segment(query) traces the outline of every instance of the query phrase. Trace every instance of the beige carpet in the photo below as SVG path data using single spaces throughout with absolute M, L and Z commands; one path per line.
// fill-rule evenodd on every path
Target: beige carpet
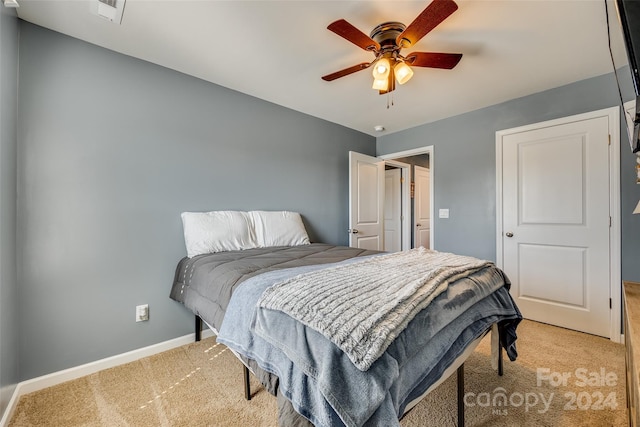
M 276 426 L 276 401 L 252 379 L 254 398 L 248 402 L 243 399 L 242 366 L 231 352 L 211 338 L 23 396 L 20 400 L 9 426 L 136 426 Z M 627 426 L 625 387 L 624 347 L 604 339 L 524 320 L 519 328 L 518 348 L 520 355 L 516 362 L 505 362 L 505 375 L 499 378 L 490 368 L 488 339 L 484 340 L 465 365 L 466 426 Z M 455 375 L 428 396 L 401 421 L 402 427 L 451 426 L 456 424 L 456 388 Z

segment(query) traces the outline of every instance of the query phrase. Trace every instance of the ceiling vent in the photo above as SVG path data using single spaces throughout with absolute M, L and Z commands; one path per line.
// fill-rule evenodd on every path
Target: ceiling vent
M 124 9 L 125 5 L 125 0 L 92 0 L 91 5 L 92 13 L 117 24 L 121 24 Z

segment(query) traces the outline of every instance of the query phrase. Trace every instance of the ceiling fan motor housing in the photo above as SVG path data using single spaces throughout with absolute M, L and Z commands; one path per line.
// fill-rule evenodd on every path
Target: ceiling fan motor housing
M 396 43 L 397 37 L 406 29 L 405 25 L 399 22 L 386 22 L 374 27 L 369 36 L 381 46 L 381 52 L 384 52 L 388 50 L 395 50 L 399 48 Z

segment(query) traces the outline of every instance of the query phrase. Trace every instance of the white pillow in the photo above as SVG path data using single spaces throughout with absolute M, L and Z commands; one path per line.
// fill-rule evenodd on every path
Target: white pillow
M 286 246 L 290 246 L 305 245 L 310 243 L 307 233 L 299 213 L 284 211 L 252 211 L 248 213 L 251 216 L 255 229 L 256 240 L 259 247 Z
M 209 253 L 227 251 L 248 249 L 257 247 L 256 241 L 251 219 L 246 212 L 232 211 L 214 211 L 210 212 L 185 212 L 181 214 L 183 225 L 185 243 L 188 257 Z

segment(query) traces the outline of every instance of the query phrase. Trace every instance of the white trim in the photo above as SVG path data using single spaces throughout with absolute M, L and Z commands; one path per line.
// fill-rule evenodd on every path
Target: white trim
M 610 137 L 610 154 L 609 158 L 610 174 L 610 213 L 611 217 L 610 238 L 610 288 L 611 307 L 610 338 L 613 342 L 620 343 L 625 343 L 621 340 L 622 324 L 622 290 L 621 267 L 621 196 L 620 173 L 620 146 L 621 142 L 620 131 L 620 109 L 617 107 L 612 107 L 602 112 L 608 112 Z
M 435 178 L 434 180 L 435 163 L 434 146 L 432 145 L 383 155 L 377 157 L 386 160 L 392 160 L 398 158 L 407 157 L 424 154 L 429 154 L 430 184 L 430 210 L 431 208 L 430 217 L 430 248 L 435 250 L 434 239 L 435 234 L 434 225 L 434 186 Z M 410 232 L 408 227 L 406 232 L 411 233 Z
M 3 427 L 7 425 L 12 416 L 19 399 L 18 390 L 18 385 L 12 385 L 13 391 L 11 392 L 11 396 L 6 407 L 4 409 L 4 413 L 0 421 L 0 426 Z M 4 398 L 4 391 L 10 387 L 5 387 L 5 390 L 1 390 Z
M 502 140 L 506 135 L 559 125 L 564 123 L 591 119 L 604 116 L 608 118 L 609 131 L 611 140 L 609 160 L 610 184 L 610 209 L 611 222 L 610 233 L 610 295 L 612 306 L 610 313 L 610 339 L 614 342 L 621 343 L 621 253 L 620 186 L 620 111 L 618 106 L 552 120 L 514 128 L 496 131 L 496 263 L 498 267 L 503 268 L 503 257 L 502 230 L 503 226 L 502 159 Z
M 503 224 L 503 199 L 502 184 L 503 180 L 502 165 L 502 160 L 503 156 L 502 149 L 502 140 L 505 135 L 502 131 L 496 131 L 496 145 L 495 149 L 496 155 L 496 230 L 496 264 L 500 269 L 504 268 L 503 261 L 503 251 L 504 253 L 502 236 Z
M 195 341 L 195 333 L 170 340 L 99 360 L 75 367 L 56 372 L 35 378 L 18 383 L 15 389 L 3 416 L 0 420 L 0 427 L 7 426 L 16 409 L 20 396 L 37 391 L 104 370 L 112 367 L 131 362 L 175 348 L 191 343 Z M 202 339 L 214 336 L 213 330 L 202 330 Z

